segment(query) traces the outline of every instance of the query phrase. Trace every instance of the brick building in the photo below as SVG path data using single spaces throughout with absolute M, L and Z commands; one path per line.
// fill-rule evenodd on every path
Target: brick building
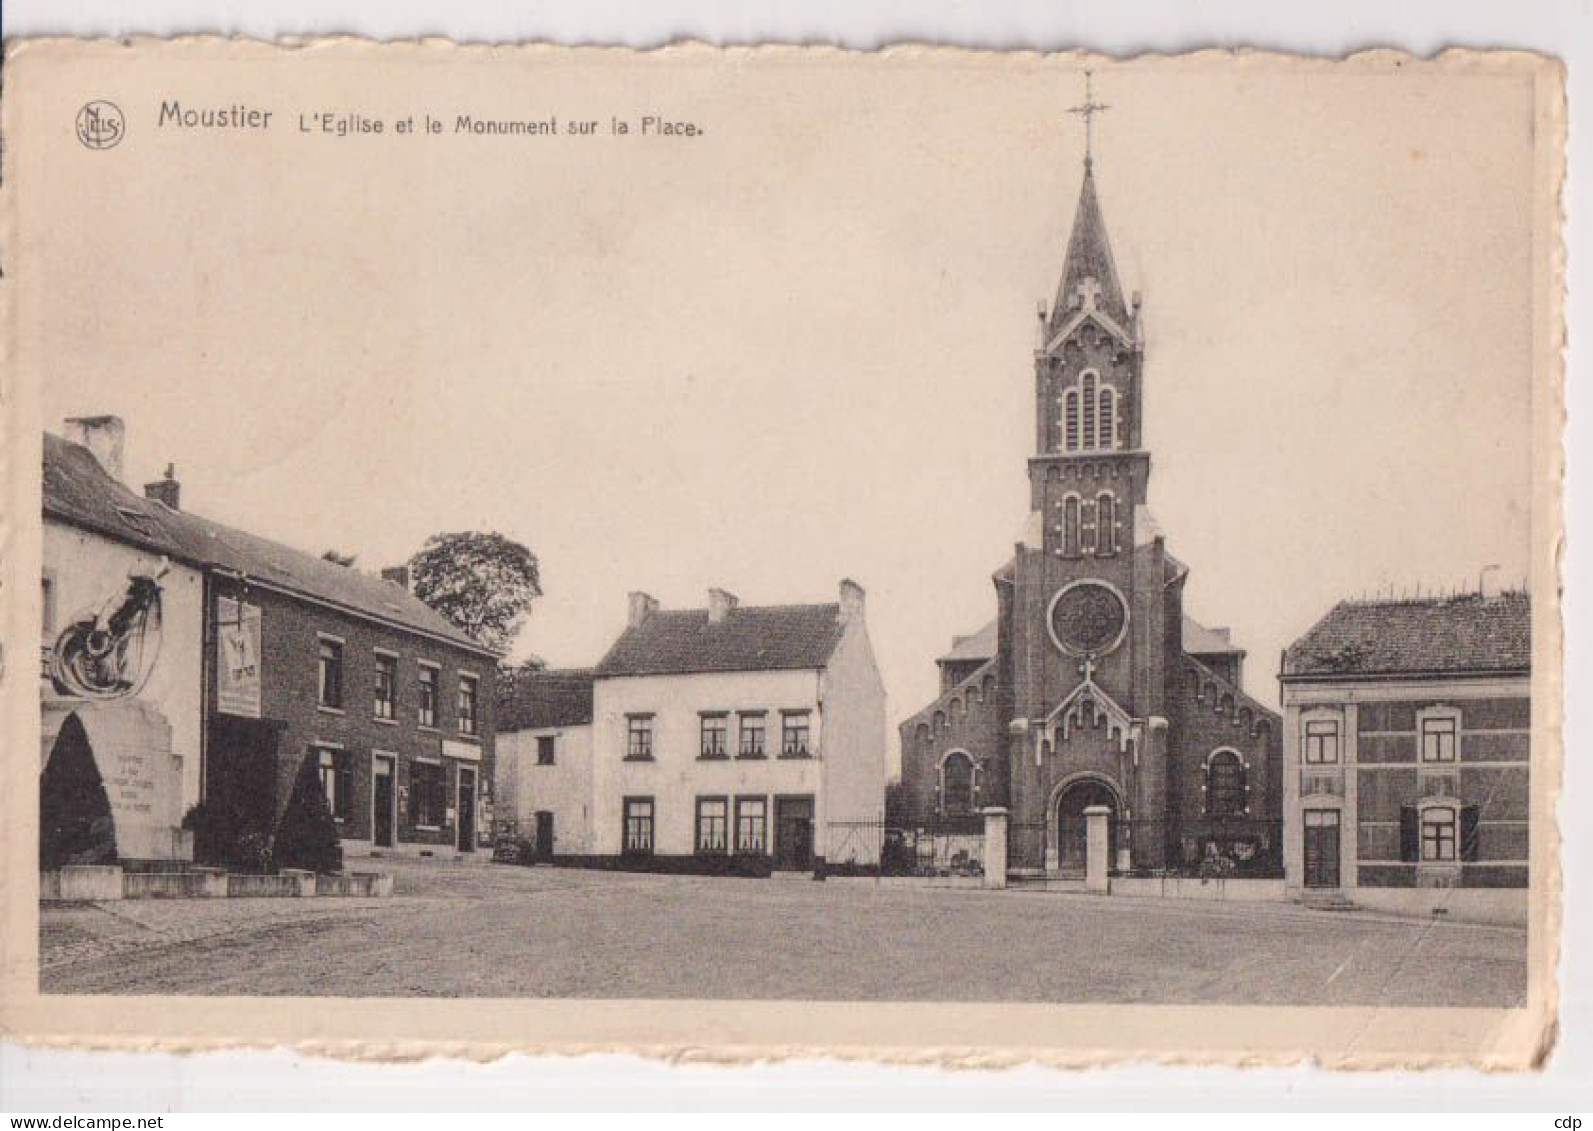
M 1436 909 L 1485 918 L 1524 923 L 1529 872 L 1531 707 L 1530 600 L 1524 592 L 1407 600 L 1341 602 L 1284 652 L 1283 669 L 1287 881 L 1291 893 L 1307 899 L 1345 900 L 1381 909 L 1426 912 Z
M 94 417 L 80 444 L 46 434 L 44 471 L 46 517 L 61 524 L 61 552 L 48 555 L 44 580 L 48 620 L 63 600 L 77 601 L 77 574 L 93 575 L 98 590 L 164 558 L 162 663 L 148 687 L 160 695 L 177 760 L 182 813 L 201 800 L 256 815 L 256 834 L 268 838 L 307 759 L 313 761 L 346 850 L 415 853 L 471 852 L 490 841 L 496 657 L 414 596 L 400 570 L 374 576 L 183 511 L 175 474 L 149 484 L 142 498 L 119 483 L 121 421 Z M 89 537 L 122 547 L 89 571 L 82 549 Z
M 994 574 L 996 617 L 977 632 L 957 638 L 941 660 L 939 696 L 901 724 L 903 810 L 910 825 L 951 824 L 989 806 L 1010 810 L 1009 869 L 1017 873 L 1066 874 L 1083 870 L 1086 807 L 1108 807 L 1112 863 L 1120 869 L 1195 867 L 1217 855 L 1242 872 L 1277 868 L 1281 806 L 1279 718 L 1242 690 L 1244 652 L 1220 629 L 1207 629 L 1182 613 L 1188 567 L 1173 556 L 1147 504 L 1151 457 L 1142 427 L 1144 350 L 1138 295 L 1125 300 L 1108 241 L 1089 157 L 1054 303 L 1040 312 L 1040 342 L 1035 352 L 1035 448 L 1028 464 L 1031 514 L 1009 561 Z

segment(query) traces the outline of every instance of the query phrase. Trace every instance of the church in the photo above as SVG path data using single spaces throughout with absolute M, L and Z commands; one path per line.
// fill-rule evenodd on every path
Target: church
M 1146 397 L 1140 295 L 1125 296 L 1113 261 L 1089 151 L 1055 302 L 1040 311 L 1040 338 L 1034 354 L 1035 439 L 1028 465 L 1030 516 L 1009 560 L 993 575 L 997 615 L 975 633 L 957 637 L 941 659 L 939 697 L 901 724 L 902 776 L 898 819 L 921 831 L 972 829 L 985 809 L 1005 808 L 1009 813 L 1008 872 L 1015 876 L 1071 876 L 1084 872 L 1086 807 L 1107 806 L 1110 867 L 1119 872 L 1168 870 L 1205 874 L 1281 875 L 1281 729 L 1279 716 L 1242 691 L 1244 652 L 1223 628 L 1206 628 L 1183 614 L 1183 593 L 1190 569 L 1174 556 L 1147 503 L 1152 459 L 1142 422 Z

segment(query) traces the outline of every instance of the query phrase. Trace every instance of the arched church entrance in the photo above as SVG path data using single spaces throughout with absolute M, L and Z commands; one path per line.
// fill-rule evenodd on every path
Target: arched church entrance
M 1096 806 L 1105 806 L 1111 811 L 1108 820 L 1108 868 L 1112 866 L 1116 853 L 1119 811 L 1117 795 L 1109 785 L 1098 779 L 1082 779 L 1065 787 L 1058 798 L 1056 813 L 1058 857 L 1058 869 L 1063 873 L 1083 875 L 1086 865 L 1087 827 L 1086 809 Z

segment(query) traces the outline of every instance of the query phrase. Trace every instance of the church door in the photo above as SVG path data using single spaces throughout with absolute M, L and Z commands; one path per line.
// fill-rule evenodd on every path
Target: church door
M 1113 811 L 1108 819 L 1109 867 L 1115 854 L 1117 815 L 1116 797 L 1111 789 L 1101 782 L 1085 780 L 1068 787 L 1059 799 L 1057 819 L 1058 869 L 1065 874 L 1083 875 L 1086 867 L 1087 823 L 1083 810 L 1095 806 L 1106 806 Z

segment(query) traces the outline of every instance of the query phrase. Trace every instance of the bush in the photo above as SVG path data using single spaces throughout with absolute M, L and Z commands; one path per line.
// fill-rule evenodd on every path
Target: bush
M 108 797 L 82 723 L 74 713 L 65 720 L 40 779 L 40 810 L 39 869 L 50 872 L 64 865 L 115 863 L 118 857 L 114 825 Z
M 343 866 L 342 853 L 336 826 L 313 760 L 307 757 L 302 763 L 286 808 L 278 825 L 272 852 L 272 863 L 276 869 L 292 868 L 324 873 L 340 872 Z
M 270 871 L 271 839 L 265 828 L 270 816 L 212 797 L 189 809 L 183 820 L 183 827 L 194 832 L 194 856 L 197 863 L 248 873 L 264 873 Z

